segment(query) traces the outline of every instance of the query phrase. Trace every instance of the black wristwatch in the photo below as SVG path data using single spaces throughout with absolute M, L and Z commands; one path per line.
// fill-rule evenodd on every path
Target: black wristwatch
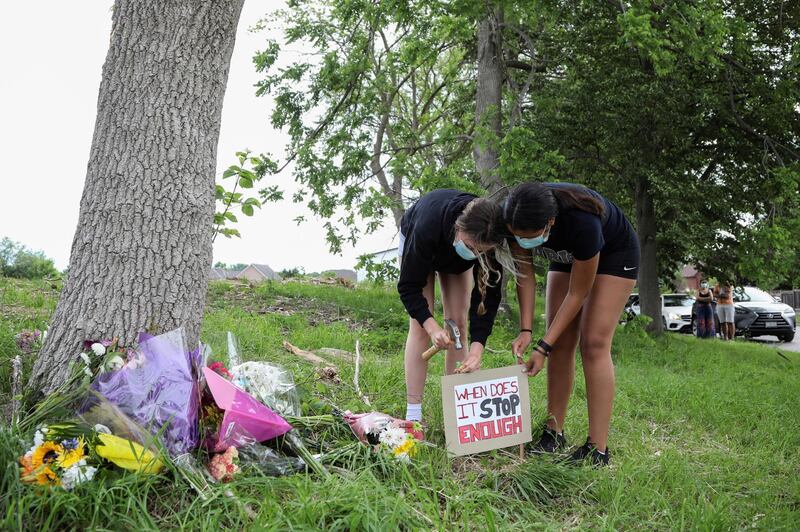
M 550 344 L 546 342 L 542 339 L 540 339 L 536 344 L 542 354 L 546 357 L 548 357 L 551 352 L 552 352 L 553 348 Z

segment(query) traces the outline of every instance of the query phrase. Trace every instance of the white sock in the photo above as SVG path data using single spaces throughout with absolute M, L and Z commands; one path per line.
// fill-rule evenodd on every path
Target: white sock
M 413 421 L 422 421 L 422 404 L 415 404 L 407 403 L 406 420 Z

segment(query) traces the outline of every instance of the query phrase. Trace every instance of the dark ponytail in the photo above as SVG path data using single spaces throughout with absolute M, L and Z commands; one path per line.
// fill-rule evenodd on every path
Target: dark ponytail
M 604 203 L 584 187 L 577 185 L 556 187 L 536 182 L 527 182 L 516 186 L 503 203 L 503 215 L 506 223 L 514 229 L 524 231 L 536 231 L 544 228 L 550 219 L 556 217 L 559 212 L 566 209 L 578 209 L 601 217 L 604 212 Z

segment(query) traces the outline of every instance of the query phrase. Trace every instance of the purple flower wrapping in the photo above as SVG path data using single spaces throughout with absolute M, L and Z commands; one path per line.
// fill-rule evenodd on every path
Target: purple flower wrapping
M 172 457 L 193 450 L 199 442 L 198 413 L 199 397 L 197 380 L 192 367 L 198 354 L 188 352 L 182 328 L 154 337 L 144 333 L 140 334 L 138 351 L 143 363 L 134 368 L 126 366 L 119 370 L 100 375 L 92 384 L 92 388 L 101 394 L 130 418 L 155 435 L 158 434 Z

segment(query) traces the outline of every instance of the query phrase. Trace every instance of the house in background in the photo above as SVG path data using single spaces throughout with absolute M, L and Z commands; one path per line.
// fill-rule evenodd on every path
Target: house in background
M 376 263 L 394 261 L 396 265 L 400 266 L 397 262 L 398 247 L 394 247 L 367 255 Z M 357 281 L 360 282 L 367 280 L 367 274 L 366 270 L 360 269 L 356 271 Z
M 696 269 L 696 266 L 692 265 L 685 265 L 681 271 L 681 278 L 679 281 L 678 291 L 682 292 L 688 290 L 695 291 L 699 290 L 701 280 L 702 282 L 703 277 L 702 273 Z
M 357 282 L 358 280 L 357 272 L 353 270 L 345 269 L 337 269 L 333 270 L 326 270 L 326 273 L 329 273 L 335 277 L 335 278 L 353 282 Z
M 230 270 L 222 268 L 212 268 L 210 272 L 209 280 L 218 280 L 235 279 L 240 272 L 238 271 Z
M 236 275 L 236 279 L 242 279 L 254 282 L 261 282 L 269 280 L 279 280 L 282 278 L 273 270 L 267 265 L 251 264 Z

